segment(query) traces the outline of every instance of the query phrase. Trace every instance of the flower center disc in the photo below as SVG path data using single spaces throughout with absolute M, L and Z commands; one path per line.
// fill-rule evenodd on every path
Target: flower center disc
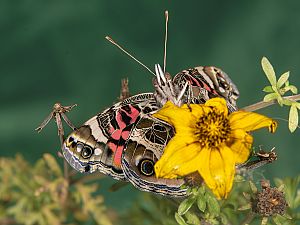
M 196 130 L 195 134 L 199 139 L 201 146 L 206 147 L 204 146 L 211 147 L 216 147 L 228 139 L 231 129 L 229 125 L 229 121 L 223 113 L 216 112 L 214 109 L 213 111 L 199 118 L 199 119 L 196 124 Z

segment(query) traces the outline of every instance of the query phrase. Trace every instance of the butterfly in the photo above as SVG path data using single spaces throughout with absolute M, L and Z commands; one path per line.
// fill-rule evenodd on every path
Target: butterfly
M 156 178 L 154 169 L 154 165 L 161 157 L 168 142 L 174 135 L 175 131 L 173 127 L 169 124 L 153 117 L 152 114 L 158 111 L 167 101 L 171 101 L 175 104 L 180 105 L 185 103 L 190 104 L 200 104 L 214 97 L 223 97 L 227 102 L 228 107 L 230 111 L 236 111 L 236 101 L 239 96 L 239 92 L 236 86 L 231 80 L 226 73 L 215 67 L 211 67 L 201 66 L 182 71 L 171 78 L 170 74 L 164 73 L 158 63 L 155 67 L 156 74 L 156 78 L 153 82 L 155 93 L 144 93 L 135 95 L 113 105 L 90 119 L 70 134 L 63 143 L 63 155 L 68 162 L 75 170 L 85 173 L 101 172 L 118 180 L 128 181 L 141 190 L 171 196 L 182 196 L 186 195 L 186 189 L 181 187 L 185 184 L 184 179 L 168 179 Z

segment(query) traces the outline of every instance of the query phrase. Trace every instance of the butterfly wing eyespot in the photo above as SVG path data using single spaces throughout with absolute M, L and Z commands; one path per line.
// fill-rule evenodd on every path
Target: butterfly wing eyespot
M 81 156 L 85 159 L 86 159 L 90 158 L 93 154 L 93 152 L 92 148 L 88 146 L 84 146 L 81 152 Z
M 146 176 L 152 176 L 154 173 L 154 162 L 152 160 L 148 159 L 145 159 L 141 160 L 138 166 L 141 173 Z

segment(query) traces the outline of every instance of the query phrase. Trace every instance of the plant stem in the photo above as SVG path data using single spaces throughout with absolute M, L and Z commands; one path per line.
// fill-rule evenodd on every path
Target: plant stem
M 251 111 L 255 111 L 260 109 L 265 108 L 269 106 L 277 103 L 277 101 L 275 100 L 268 102 L 261 101 L 251 105 L 245 107 L 240 110 Z M 300 94 L 296 94 L 298 95 L 294 95 L 285 97 L 282 98 L 284 99 L 296 101 L 300 100 Z

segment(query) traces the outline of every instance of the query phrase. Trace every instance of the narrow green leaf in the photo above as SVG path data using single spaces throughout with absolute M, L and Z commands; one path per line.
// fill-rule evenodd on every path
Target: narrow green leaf
M 179 225 L 189 225 L 185 222 L 184 218 L 177 213 L 175 213 L 175 219 Z
M 271 94 L 267 94 L 264 98 L 263 101 L 266 102 L 268 102 L 278 98 L 279 95 L 276 93 L 269 93 Z
M 300 103 L 298 102 L 293 103 L 295 104 L 295 105 L 298 109 L 299 111 L 300 109 Z
M 245 180 L 246 179 L 242 176 L 238 174 L 234 177 L 234 182 L 241 183 L 239 182 L 244 182 Z
M 278 225 L 282 225 L 282 223 L 280 222 L 278 217 L 277 216 L 273 216 L 272 218 L 275 224 Z
M 199 193 L 198 195 L 197 202 L 198 209 L 203 212 L 205 211 L 206 207 L 206 200 L 204 196 L 204 195 Z
M 249 203 L 247 204 L 242 206 L 237 209 L 240 211 L 242 211 L 247 210 L 251 208 L 251 203 Z
M 249 183 L 251 189 L 254 194 L 255 194 L 259 191 L 258 190 L 254 183 L 250 180 Z
M 288 86 L 291 91 L 293 94 L 297 94 L 298 92 L 298 90 L 296 86 L 292 85 L 291 85 L 289 86 Z
M 198 189 L 199 193 L 201 193 L 203 196 L 206 191 L 205 185 L 203 185 Z M 299 102 L 299 104 L 300 104 L 300 103 Z
M 263 57 L 261 61 L 261 63 L 263 70 L 265 73 L 271 85 L 277 86 L 276 85 L 276 78 L 275 73 L 273 67 L 269 61 L 266 57 Z
M 293 219 L 292 216 L 286 213 L 282 216 L 285 218 L 291 220 Z
M 298 123 L 298 112 L 297 108 L 295 104 L 292 104 L 291 109 L 290 107 L 289 118 L 289 129 L 291 133 L 292 131 L 292 133 L 297 129 Z
M 261 225 L 267 225 L 268 221 L 268 217 L 263 217 L 261 223 Z
M 287 71 L 289 72 L 286 72 L 280 76 L 279 80 L 278 78 L 277 87 L 278 89 L 282 87 L 288 79 L 289 77 L 289 73 L 291 72 Z
M 178 208 L 178 214 L 180 215 L 184 215 L 192 206 L 196 200 L 196 198 L 195 197 L 191 197 L 189 198 L 188 198 L 181 202 Z
M 276 225 L 290 225 L 294 224 L 294 223 L 285 217 L 281 215 L 280 215 L 276 214 L 278 215 L 272 217 L 273 220 Z
M 268 86 L 264 87 L 263 91 L 267 93 L 269 93 L 273 92 L 273 90 L 272 86 Z
M 278 187 L 278 191 L 284 191 L 285 186 L 286 185 L 282 184 Z
M 230 224 L 230 222 L 229 222 L 227 217 L 225 213 L 221 213 L 220 215 L 221 221 L 222 223 L 220 224 Z
M 196 214 L 189 212 L 188 211 L 185 215 L 185 216 L 187 219 L 187 223 L 190 224 L 194 225 L 198 225 L 200 224 L 200 220 L 197 216 Z
M 289 81 L 288 79 L 285 83 L 286 88 L 288 85 L 289 87 Z
M 209 196 L 207 196 L 207 202 L 208 212 L 209 210 L 210 214 L 215 215 L 219 215 L 220 213 L 220 206 L 218 201 L 215 197 Z

